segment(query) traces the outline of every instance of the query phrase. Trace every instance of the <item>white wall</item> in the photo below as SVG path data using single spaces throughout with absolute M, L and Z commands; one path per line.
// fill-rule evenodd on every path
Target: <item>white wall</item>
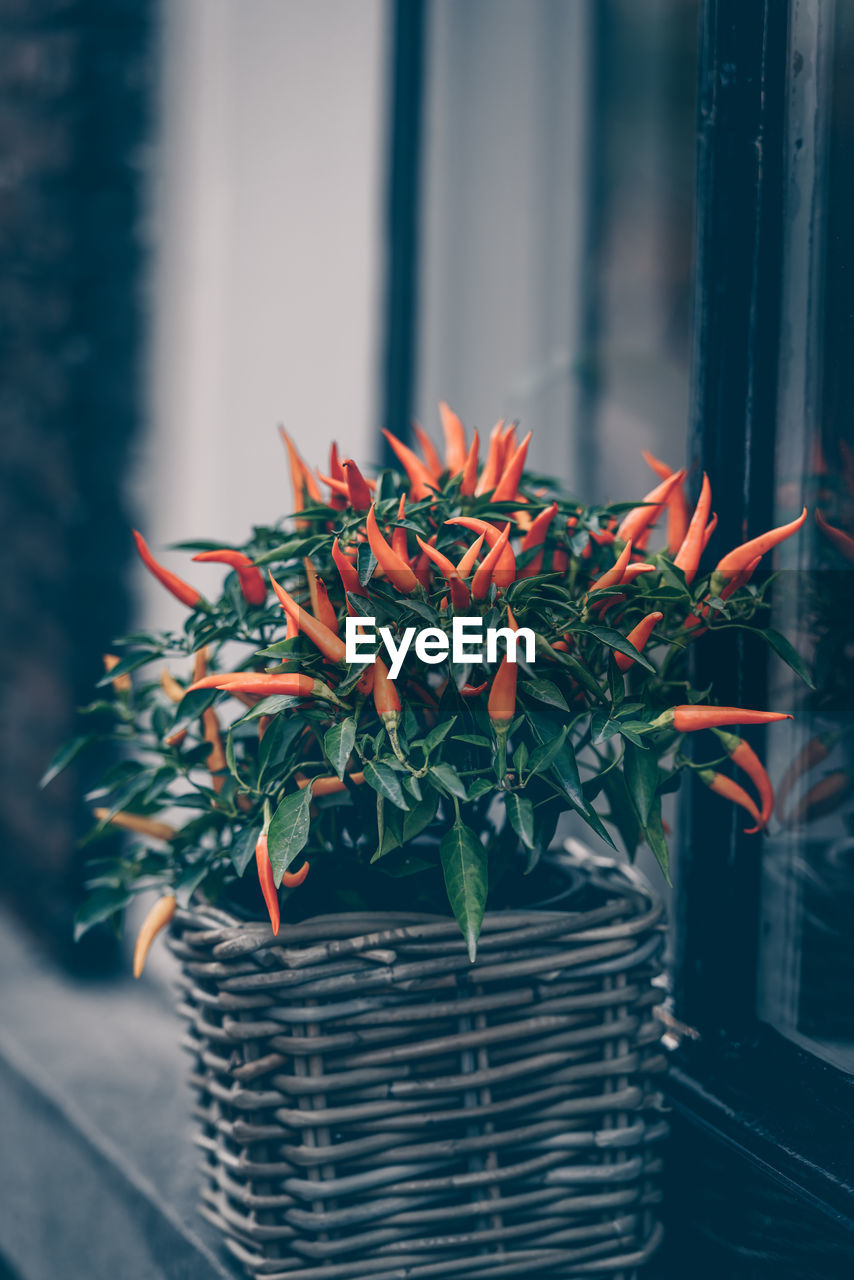
M 150 297 L 152 336 L 148 398 L 151 421 L 139 454 L 132 494 L 139 523 L 154 545 L 200 536 L 242 540 L 254 523 L 273 521 L 289 509 L 289 483 L 276 424 L 288 427 L 311 462 L 323 462 L 333 436 L 358 457 L 373 451 L 375 416 L 385 138 L 386 5 L 384 0 L 167 0 L 163 6 L 162 67 L 151 235 L 153 258 Z M 179 620 L 161 589 L 146 581 L 143 613 L 155 623 Z M 188 565 L 185 558 L 167 553 L 164 560 L 203 588 L 218 570 Z

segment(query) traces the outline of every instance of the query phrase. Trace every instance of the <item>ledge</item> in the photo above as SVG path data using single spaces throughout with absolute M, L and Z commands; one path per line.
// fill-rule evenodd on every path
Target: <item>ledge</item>
M 15 923 L 0 913 L 0 970 L 6 979 L 0 987 L 0 1096 L 4 1157 L 0 1164 L 0 1273 L 4 1262 L 18 1280 L 113 1280 L 235 1280 L 213 1232 L 196 1213 L 198 1152 L 193 1144 L 185 1060 L 178 1046 L 182 1028 L 171 1007 L 171 958 L 159 947 L 151 976 L 136 984 L 124 976 L 108 982 L 79 982 L 50 968 Z

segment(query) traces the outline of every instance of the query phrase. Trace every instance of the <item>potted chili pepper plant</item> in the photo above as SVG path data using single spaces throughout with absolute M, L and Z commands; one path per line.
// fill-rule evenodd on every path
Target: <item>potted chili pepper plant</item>
M 418 427 L 420 454 L 386 432 L 400 466 L 371 478 L 333 446 L 326 471 L 312 472 L 283 432 L 293 486 L 293 514 L 279 526 L 256 528 L 246 545 L 190 544 L 206 594 L 162 566 L 136 534 L 143 563 L 189 610 L 182 633 L 140 632 L 117 644 L 87 718 L 92 728 L 62 753 L 48 777 L 91 741 L 114 740 L 120 756 L 93 797 L 93 843 L 115 826 L 134 836 L 117 859 L 92 861 L 91 893 L 78 929 L 119 914 L 137 891 L 161 890 L 136 942 L 135 974 L 164 925 L 181 964 L 206 1172 L 203 1206 L 250 1274 L 272 1277 L 518 1275 L 535 1265 L 552 1274 L 630 1274 L 657 1244 L 656 1074 L 663 1068 L 654 1013 L 662 907 L 629 866 L 550 853 L 558 820 L 571 810 L 606 850 L 648 845 L 669 875 L 661 799 L 689 770 L 764 827 L 774 799 L 763 765 L 732 727 L 784 718 L 783 713 L 716 706 L 690 684 L 685 653 L 701 633 L 731 626 L 763 628 L 764 591 L 750 580 L 762 556 L 800 527 L 806 514 L 700 569 L 715 517 L 707 478 L 692 513 L 683 494 L 684 474 L 649 458 L 659 481 L 641 501 L 589 508 L 525 467 L 529 438 L 499 422 L 484 445 L 442 404 L 445 458 Z M 683 747 L 699 730 L 710 730 L 711 763 L 697 763 Z M 657 521 L 667 522 L 664 547 L 648 549 Z M 754 785 L 753 794 L 728 773 L 727 759 Z M 768 634 L 777 651 L 797 662 L 780 635 Z M 218 595 L 211 590 L 219 564 L 228 570 Z

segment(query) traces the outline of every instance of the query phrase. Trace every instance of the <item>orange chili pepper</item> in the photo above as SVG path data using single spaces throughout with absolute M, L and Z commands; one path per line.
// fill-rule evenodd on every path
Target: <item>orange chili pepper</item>
M 382 433 L 405 470 L 410 482 L 412 500 L 417 501 L 434 496 L 435 490 L 435 483 L 433 477 L 427 467 L 412 450 L 388 430 L 382 428 Z
M 763 724 L 793 718 L 792 714 L 754 710 L 728 706 L 717 706 L 705 704 L 681 704 L 667 710 L 653 722 L 651 727 L 659 728 L 672 726 L 677 732 L 691 732 L 707 728 L 713 728 L 734 724 L 738 725 Z
M 782 815 L 786 801 L 795 784 L 800 778 L 826 759 L 838 739 L 838 734 L 831 734 L 816 735 L 801 748 L 790 763 L 778 785 L 777 794 L 777 812 L 783 821 Z
M 658 519 L 662 506 L 666 503 L 670 494 L 684 479 L 685 473 L 684 469 L 674 473 L 652 489 L 643 499 L 643 505 L 637 506 L 627 513 L 616 530 L 616 536 L 625 541 L 634 540 L 650 525 Z
M 800 516 L 787 524 L 780 526 L 742 544 L 728 553 L 718 562 L 713 575 L 731 575 L 744 568 L 752 560 L 763 555 L 799 530 L 807 519 L 807 509 L 805 505 Z
M 218 718 L 213 708 L 207 708 L 202 714 L 203 738 L 209 745 L 209 749 L 206 759 L 206 765 L 211 774 L 212 788 L 217 794 L 221 792 L 225 781 L 224 771 L 227 769 L 227 765 Z
M 684 540 L 689 524 L 689 511 L 682 481 L 671 492 L 667 500 L 668 515 L 667 538 L 667 549 L 670 555 L 675 555 Z M 673 469 L 644 449 L 642 455 L 647 464 L 663 481 L 673 474 Z
M 418 422 L 413 421 L 412 429 L 424 456 L 424 461 L 433 481 L 437 482 L 444 468 L 437 451 L 430 437 Z
M 492 497 L 492 502 L 515 500 L 518 496 L 518 487 L 521 481 L 528 449 L 532 435 L 530 431 L 514 451 L 505 464 L 500 478 Z
M 517 675 L 517 664 L 509 662 L 505 654 L 493 680 L 487 706 L 489 716 L 496 730 L 506 732 L 515 715 Z
M 727 776 L 709 769 L 697 770 L 699 777 L 712 791 L 745 809 L 755 820 L 757 825 L 753 828 L 744 830 L 753 832 L 758 831 L 761 825 L 761 816 L 756 804 L 744 789 Z
M 541 572 L 544 555 L 544 545 L 548 530 L 558 510 L 557 503 L 553 501 L 550 506 L 544 509 L 532 522 L 522 541 L 521 548 L 523 552 L 536 548 L 541 548 L 538 552 L 519 574 L 520 578 L 524 578 L 537 575 Z
M 487 459 L 475 489 L 476 497 L 494 490 L 500 476 L 502 455 L 503 455 L 502 432 L 504 425 L 503 419 L 496 424 L 491 433 Z
M 471 586 L 471 596 L 476 601 L 482 601 L 488 596 L 489 590 L 493 584 L 498 585 L 497 576 L 497 571 L 504 549 L 508 544 L 511 524 L 507 522 L 503 531 L 473 575 Z M 514 578 L 515 576 L 515 557 L 514 559 Z
M 394 683 L 388 676 L 388 669 L 381 660 L 377 659 L 374 665 L 375 669 L 373 691 L 373 698 L 376 711 L 382 720 L 390 735 L 395 739 L 401 711 L 401 702 Z
M 303 562 L 306 574 L 310 600 L 314 617 L 330 630 L 334 634 L 338 635 L 338 619 L 323 582 L 318 576 L 316 567 L 310 557 L 304 557 Z
M 268 836 L 266 832 L 262 832 L 257 841 L 255 850 L 256 866 L 260 885 L 269 916 L 273 934 L 278 935 L 280 923 L 280 910 L 277 890 L 268 851 Z
M 594 591 L 601 590 L 620 584 L 627 569 L 633 545 L 629 539 L 613 566 L 602 574 L 588 589 L 588 595 Z
M 664 617 L 660 611 L 655 611 L 646 615 L 627 635 L 627 639 L 641 653 L 656 625 Z M 620 671 L 625 672 L 631 668 L 635 661 L 632 657 L 615 651 L 614 658 Z
M 794 807 L 786 819 L 787 826 L 827 815 L 835 811 L 854 787 L 854 778 L 844 770 L 835 770 L 811 786 Z
M 683 571 L 687 584 L 691 583 L 696 575 L 704 547 L 705 533 L 711 505 L 711 489 L 707 474 L 704 473 L 700 495 L 684 539 L 674 559 L 674 564 Z
M 347 790 L 347 782 L 341 779 L 336 774 L 309 779 L 304 777 L 297 778 L 297 785 L 303 790 L 311 781 L 313 797 L 320 797 L 343 792 Z M 362 785 L 364 781 L 364 773 L 360 771 L 355 771 L 346 775 L 347 780 L 354 785 Z
M 369 508 L 372 501 L 370 484 L 362 474 L 357 464 L 351 459 L 344 459 L 342 464 L 346 477 L 347 495 L 350 505 L 356 510 L 365 510 Z
M 173 703 L 180 703 L 184 696 L 185 690 L 173 677 L 165 666 L 161 673 L 160 682 L 162 689 Z
M 702 549 L 705 551 L 714 532 L 717 526 L 718 520 L 717 513 L 713 512 L 711 519 L 704 532 Z
M 392 549 L 407 563 L 409 562 L 408 553 L 407 534 L 405 528 L 397 527 L 392 531 L 391 543 Z M 402 493 L 400 497 L 397 515 L 398 522 L 405 519 L 405 508 L 406 494 Z
M 324 657 L 335 663 L 344 663 L 346 655 L 345 644 L 336 634 L 300 606 L 276 580 L 270 571 L 270 579 L 281 606 L 285 612 L 311 640 Z
M 424 554 L 438 567 L 445 578 L 448 585 L 454 610 L 460 612 L 469 606 L 471 597 L 468 586 L 463 582 L 454 564 L 433 546 L 416 536 L 417 541 Z
M 382 534 L 377 524 L 374 505 L 372 504 L 366 518 L 366 528 L 369 545 L 380 567 L 398 591 L 410 595 L 418 586 L 418 580 L 408 562 L 398 555 Z
M 459 491 L 461 495 L 466 496 L 474 495 L 477 482 L 479 450 L 479 435 L 476 429 L 473 435 L 472 443 L 468 452 L 462 472 L 462 478 Z
M 201 689 L 219 689 L 230 693 L 241 692 L 260 696 L 283 695 L 302 698 L 323 699 L 341 705 L 331 688 L 321 681 L 305 674 L 291 672 L 281 673 L 247 672 L 225 672 L 208 675 L 190 685 L 190 691 Z
M 774 790 L 765 767 L 749 743 L 739 736 L 720 730 L 716 730 L 716 735 L 724 746 L 729 756 L 751 779 L 759 792 L 761 809 L 759 822 L 762 827 L 766 826 L 774 810 Z M 754 833 L 758 827 L 749 829 L 748 833 Z
M 143 536 L 136 530 L 132 530 L 139 555 L 145 565 L 156 579 L 174 596 L 184 605 L 192 609 L 204 604 L 203 597 L 196 589 L 160 564 L 153 556 Z
M 465 465 L 467 453 L 464 428 L 461 420 L 445 401 L 440 401 L 439 406 L 439 411 L 446 444 L 446 466 L 451 478 L 462 471 Z
M 155 938 L 169 923 L 174 916 L 177 906 L 176 898 L 170 893 L 160 898 L 153 906 L 145 918 L 137 936 L 133 960 L 133 976 L 137 980 L 143 972 L 148 953 Z
M 267 590 L 262 574 L 247 555 L 238 551 L 224 548 L 200 553 L 192 557 L 193 561 L 225 563 L 236 571 L 241 591 L 247 602 L 253 605 L 262 605 L 266 602 Z
M 282 879 L 282 885 L 287 888 L 292 888 L 297 887 L 303 883 L 307 877 L 310 867 L 310 863 L 306 860 L 297 872 L 293 873 L 288 871 L 283 872 Z
M 429 557 L 422 552 L 417 558 L 415 562 L 414 571 L 416 578 L 425 591 L 430 591 L 431 579 L 430 562 Z
M 477 539 L 468 549 L 460 559 L 456 567 L 457 572 L 461 578 L 468 577 L 472 570 L 483 545 L 485 539 L 485 535 L 481 533 Z
M 167 842 L 171 841 L 177 833 L 174 827 L 164 822 L 129 812 L 119 811 L 111 814 L 108 808 L 94 808 L 94 815 L 97 821 L 155 839 Z
M 280 425 L 279 432 L 287 451 L 293 491 L 294 512 L 298 513 L 304 510 L 306 490 L 313 503 L 322 504 L 322 498 L 316 482 L 310 470 L 302 460 L 288 433 Z M 297 527 L 306 527 L 306 521 L 297 521 Z
M 362 585 L 355 567 L 341 550 L 338 537 L 335 537 L 332 549 L 332 558 L 338 570 L 345 593 L 350 593 L 361 596 L 366 596 L 366 591 Z M 352 611 L 348 603 L 348 610 Z
M 112 684 L 113 689 L 118 693 L 123 694 L 129 694 L 132 690 L 132 682 L 129 674 L 125 673 L 114 678 Z M 104 654 L 103 661 L 105 672 L 108 674 L 115 669 L 120 660 L 118 656 L 113 654 Z
M 454 525 L 459 525 L 477 533 L 482 533 L 489 547 L 493 549 L 496 544 L 502 537 L 502 531 L 486 521 L 478 518 L 458 516 L 450 518 L 444 523 Z M 516 565 L 515 556 L 508 540 L 504 546 L 494 578 L 495 585 L 501 590 L 515 582 L 516 572 Z

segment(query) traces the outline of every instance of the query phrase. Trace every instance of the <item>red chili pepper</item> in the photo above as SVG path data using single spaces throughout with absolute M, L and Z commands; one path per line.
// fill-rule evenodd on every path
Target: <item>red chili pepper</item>
M 351 459 L 345 459 L 342 463 L 346 477 L 348 503 L 356 510 L 367 510 L 372 504 L 371 492 L 371 486 L 362 474 L 357 464 Z
M 656 625 L 663 618 L 663 614 L 657 610 L 646 615 L 627 635 L 627 639 L 641 653 Z M 633 665 L 635 660 L 631 657 L 615 651 L 615 661 L 620 671 L 625 672 Z
M 687 584 L 691 583 L 696 575 L 704 546 L 705 535 L 711 504 L 711 489 L 707 474 L 704 473 L 700 495 L 684 539 L 674 559 L 674 564 L 683 571 Z
M 348 788 L 347 782 L 357 786 L 364 784 L 364 773 L 359 770 L 346 774 L 346 782 L 335 775 L 322 776 L 311 779 L 303 777 L 297 778 L 297 784 L 302 790 L 311 783 L 313 797 L 318 797 L 345 792 Z
M 192 559 L 199 562 L 215 562 L 228 564 L 236 571 L 242 593 L 247 602 L 253 605 L 261 605 L 265 603 L 267 594 L 266 584 L 261 573 L 248 556 L 241 552 L 225 548 L 195 554 Z
M 493 503 L 518 499 L 518 487 L 521 481 L 528 449 L 532 434 L 529 432 L 514 451 L 505 464 L 500 478 L 492 496 Z
M 569 565 L 569 554 L 565 548 L 558 547 L 553 551 L 552 558 L 552 571 L 564 574 L 567 572 Z
M 174 916 L 177 906 L 176 898 L 171 893 L 162 897 L 154 904 L 145 918 L 137 936 L 133 960 L 133 976 L 137 980 L 142 974 L 149 950 L 156 936 L 167 926 Z
M 438 406 L 446 445 L 446 467 L 451 477 L 460 473 L 465 466 L 467 451 L 464 428 L 461 420 L 445 401 L 441 401 Z
M 467 578 L 472 571 L 479 555 L 485 539 L 485 535 L 481 533 L 474 543 L 472 544 L 460 559 L 456 567 L 457 572 L 461 578 Z
M 300 606 L 276 580 L 270 571 L 270 579 L 281 606 L 287 615 L 293 618 L 298 627 L 312 642 L 321 653 L 332 662 L 341 663 L 345 661 L 346 650 L 344 642 L 333 632 L 321 622 Z
M 264 831 L 257 839 L 255 851 L 257 872 L 261 889 L 268 912 L 272 929 L 274 935 L 278 934 L 280 923 L 280 912 L 278 895 L 268 851 L 268 835 Z
M 756 557 L 742 570 L 735 574 L 720 590 L 720 600 L 725 601 L 731 597 L 734 593 L 748 582 L 759 563 L 762 557 Z M 701 621 L 709 616 L 710 606 L 704 602 L 699 606 L 698 611 L 699 616 L 692 614 L 686 618 L 684 626 L 689 629 L 700 625 Z
M 413 451 L 388 430 L 382 429 L 383 434 L 406 472 L 410 482 L 412 499 L 417 502 L 423 499 L 433 497 L 435 493 L 435 482 L 429 470 Z
M 345 593 L 350 593 L 361 596 L 365 596 L 366 592 L 360 581 L 357 570 L 341 549 L 338 537 L 336 537 L 333 544 L 332 553 L 333 560 L 338 570 Z
M 509 662 L 505 654 L 493 680 L 487 706 L 489 717 L 497 731 L 506 731 L 514 719 L 516 706 L 517 664 Z
M 331 689 L 321 681 L 307 675 L 297 673 L 237 672 L 217 672 L 204 677 L 191 684 L 188 691 L 200 689 L 220 689 L 230 693 L 239 692 L 261 696 L 282 695 L 302 698 L 323 699 L 340 705 L 339 700 Z
M 429 557 L 422 552 L 416 559 L 414 567 L 414 572 L 417 580 L 424 589 L 429 592 L 431 584 L 431 574 Z
M 684 540 L 689 524 L 689 512 L 684 490 L 684 485 L 681 481 L 672 491 L 667 500 L 668 515 L 667 548 L 669 554 L 675 555 Z M 673 474 L 673 469 L 644 449 L 642 456 L 651 468 L 662 480 Z
M 316 568 L 309 557 L 305 557 L 304 561 L 313 615 L 334 634 L 338 634 L 338 621 L 336 612 L 330 600 L 323 580 L 318 576 Z
M 331 477 L 339 481 L 344 481 L 346 477 L 339 458 L 337 442 L 333 440 L 330 447 L 329 462 L 329 473 Z
M 391 543 L 392 549 L 407 563 L 409 563 L 409 559 L 406 528 L 396 527 L 392 530 Z M 405 518 L 405 508 L 406 494 L 402 493 L 400 497 L 397 515 L 397 520 L 402 522 Z
M 745 809 L 755 820 L 757 825 L 753 828 L 744 830 L 757 832 L 761 825 L 761 816 L 756 804 L 744 789 L 727 776 L 709 769 L 698 770 L 698 776 L 712 791 Z
M 624 541 L 635 540 L 646 528 L 657 520 L 662 507 L 668 500 L 670 494 L 684 479 L 685 471 L 681 470 L 672 474 L 649 492 L 643 499 L 643 504 L 634 508 L 626 514 L 616 531 L 616 536 Z
M 200 593 L 192 586 L 160 564 L 153 556 L 145 540 L 138 531 L 132 530 L 139 555 L 145 565 L 156 579 L 174 596 L 184 605 L 192 609 L 203 603 L 203 599 Z
M 724 746 L 731 760 L 750 777 L 759 792 L 761 809 L 759 822 L 762 827 L 766 827 L 774 809 L 774 790 L 765 767 L 749 743 L 739 736 L 720 730 L 716 730 L 716 735 Z M 748 833 L 754 833 L 758 827 L 749 829 Z
M 478 518 L 461 516 L 449 518 L 445 524 L 459 525 L 477 533 L 482 533 L 488 546 L 493 549 L 498 540 L 502 538 L 502 531 L 486 521 Z M 508 540 L 504 546 L 494 580 L 496 587 L 502 589 L 510 585 L 515 581 L 516 573 L 516 565 L 515 556 Z
M 793 718 L 792 714 L 761 711 L 728 706 L 717 706 L 705 704 L 681 704 L 667 710 L 653 722 L 651 727 L 659 728 L 672 726 L 677 732 L 691 732 L 707 728 L 714 728 L 732 724 L 739 725 L 763 724 Z
M 282 885 L 287 888 L 294 888 L 299 886 L 304 882 L 308 875 L 310 868 L 310 863 L 306 860 L 297 872 L 293 873 L 288 871 L 283 872 L 282 879 Z
M 633 545 L 629 539 L 613 566 L 602 574 L 588 589 L 588 595 L 594 591 L 601 590 L 620 584 L 627 569 Z
M 488 596 L 489 590 L 493 584 L 498 586 L 498 569 L 504 549 L 508 544 L 511 525 L 508 521 L 503 531 L 493 545 L 487 555 L 474 573 L 471 584 L 471 596 L 476 601 L 482 601 Z
M 444 555 L 428 543 L 416 536 L 417 541 L 423 552 L 439 569 L 445 578 L 448 585 L 454 610 L 460 612 L 469 607 L 471 597 L 468 586 L 462 581 L 454 564 Z
M 486 461 L 475 489 L 475 494 L 479 496 L 492 491 L 498 482 L 501 469 L 500 465 L 503 452 L 502 435 L 505 420 L 501 419 L 496 425 L 491 432 L 488 452 Z
M 397 554 L 382 534 L 377 524 L 374 505 L 372 503 L 366 518 L 366 528 L 369 545 L 380 567 L 397 590 L 409 595 L 418 587 L 418 579 L 407 561 Z
M 479 433 L 475 430 L 470 448 L 466 458 L 462 472 L 462 477 L 459 491 L 461 495 L 466 496 L 474 495 L 477 483 L 479 450 Z
M 825 518 L 820 510 L 816 510 L 815 519 L 821 530 L 848 561 L 854 563 L 854 538 L 842 530 L 830 524 Z
M 434 482 L 438 481 L 444 468 L 438 453 L 430 437 L 417 421 L 413 421 L 412 428 L 423 454 L 425 464 Z
M 714 575 L 723 575 L 730 576 L 742 569 L 752 560 L 763 555 L 799 530 L 807 519 L 807 508 L 804 507 L 800 516 L 789 523 L 771 530 L 738 546 L 723 557 L 715 568 Z
M 394 682 L 389 679 L 388 669 L 381 660 L 377 659 L 374 665 L 375 671 L 373 690 L 373 698 L 376 711 L 394 741 L 396 740 L 397 726 L 400 720 L 401 704 Z
M 472 699 L 480 695 L 488 687 L 489 681 L 486 681 L 476 686 L 469 684 L 464 685 L 460 690 L 460 694 L 463 698 Z
M 550 526 L 558 510 L 557 503 L 553 501 L 550 506 L 544 509 L 532 522 L 522 541 L 521 550 L 525 552 L 535 548 L 541 548 L 538 552 L 519 574 L 520 578 L 524 578 L 537 575 L 541 572 L 544 555 L 544 544 Z

